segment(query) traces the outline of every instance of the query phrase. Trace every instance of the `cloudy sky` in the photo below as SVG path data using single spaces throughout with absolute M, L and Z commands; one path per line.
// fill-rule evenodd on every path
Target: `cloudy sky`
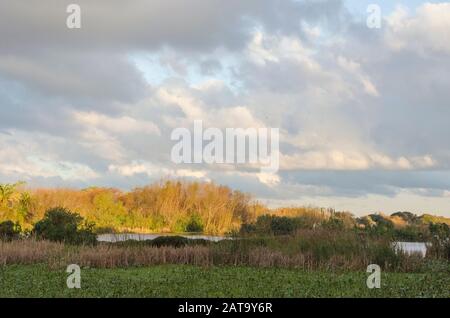
M 450 216 L 450 3 L 435 1 L 319 0 L 311 1 L 277 0 L 137 0 L 125 2 L 120 0 L 0 0 L 0 182 L 26 181 L 33 186 L 111 186 L 128 189 L 170 177 L 213 181 L 252 193 L 263 202 L 272 205 L 310 204 L 348 210 L 358 214 L 381 211 L 388 213 L 401 210 Z M 205 127 L 227 128 L 272 127 L 280 129 L 280 171 L 275 175 L 267 175 L 247 166 L 236 166 L 172 163 L 170 134 L 177 126 L 192 129 L 195 119 L 201 119 Z M 367 5 L 377 2 L 382 12 L 381 29 L 367 28 Z M 72 2 L 81 6 L 81 29 L 68 29 L 66 8 Z

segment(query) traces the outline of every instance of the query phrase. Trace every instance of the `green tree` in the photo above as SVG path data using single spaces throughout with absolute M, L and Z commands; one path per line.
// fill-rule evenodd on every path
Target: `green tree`
M 96 236 L 93 232 L 94 225 L 91 223 L 84 222 L 84 219 L 78 214 L 61 207 L 59 207 L 48 210 L 45 214 L 44 218 L 40 221 L 36 223 L 33 229 L 33 233 L 39 238 L 53 241 L 70 243 L 75 244 L 80 244 L 84 243 L 88 244 L 92 244 L 96 242 Z
M 21 232 L 21 228 L 20 225 L 11 221 L 7 221 L 0 223 L 0 240 L 7 240 L 7 241 L 19 238 Z
M 3 207 L 12 207 L 13 204 L 19 200 L 20 195 L 17 191 L 17 188 L 25 184 L 24 182 L 16 182 L 18 183 L 10 184 L 0 184 L 0 206 Z
M 24 182 L 19 182 L 12 184 L 0 184 L 0 220 L 11 220 L 15 222 L 18 222 L 23 225 L 25 220 L 22 216 L 20 206 L 21 199 L 24 192 L 19 191 L 19 187 L 25 184 Z

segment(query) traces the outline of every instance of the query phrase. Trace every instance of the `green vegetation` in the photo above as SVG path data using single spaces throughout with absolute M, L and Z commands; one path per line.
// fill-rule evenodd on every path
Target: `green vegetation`
M 11 241 L 9 240 L 17 239 L 20 237 L 21 231 L 20 225 L 11 221 L 5 221 L 1 223 L 0 224 L 0 240 Z
M 132 232 L 143 233 L 168 232 L 172 233 L 199 232 L 210 234 L 238 233 L 244 223 L 243 232 L 278 235 L 286 235 L 293 234 L 299 228 L 327 227 L 331 229 L 363 229 L 375 236 L 389 237 L 396 240 L 417 241 L 428 241 L 432 238 L 429 228 L 430 224 L 450 224 L 450 219 L 428 215 L 417 216 L 409 212 L 397 212 L 389 216 L 381 214 L 373 214 L 357 219 L 350 213 L 312 207 L 299 207 L 271 209 L 252 200 L 250 195 L 211 183 L 166 181 L 124 192 L 116 189 L 92 187 L 80 190 L 70 189 L 26 189 L 24 183 L 6 184 L 0 185 L 0 222 L 11 221 L 26 231 L 31 231 L 36 223 L 43 219 L 47 211 L 56 207 L 61 207 L 81 216 L 90 224 L 95 224 L 95 232 Z
M 379 264 L 385 272 L 444 272 L 450 275 L 450 264 L 446 257 L 431 250 L 425 257 L 395 252 L 387 240 L 361 236 L 351 232 L 322 230 L 302 230 L 295 236 L 261 237 L 252 237 L 214 242 L 202 240 L 191 240 L 181 237 L 161 237 L 148 241 L 129 241 L 113 243 L 99 243 L 95 245 L 68 245 L 63 243 L 29 239 L 0 242 L 0 265 L 31 264 L 45 264 L 52 268 L 60 268 L 72 263 L 95 268 L 126 268 L 136 266 L 149 266 L 167 264 L 185 264 L 203 266 L 241 266 L 302 269 L 312 271 L 364 271 L 369 264 Z
M 79 214 L 73 213 L 64 208 L 54 208 L 46 211 L 44 218 L 35 224 L 32 233 L 36 235 L 37 238 L 47 240 L 59 242 L 64 242 L 72 244 L 96 244 L 96 236 L 93 231 L 94 225 L 86 222 L 83 219 Z
M 210 183 L 167 181 L 123 192 L 117 189 L 92 187 L 81 190 L 69 189 L 26 189 L 23 183 L 0 185 L 0 222 L 10 220 L 21 225 L 24 230 L 31 230 L 36 222 L 40 221 L 44 216 L 45 212 L 55 207 L 62 207 L 80 215 L 90 223 L 95 223 L 98 232 L 182 232 L 226 233 L 238 229 L 243 222 L 254 220 L 256 215 L 267 208 L 250 201 L 250 196 L 224 186 L 220 186 Z
M 66 285 L 67 274 L 64 269 L 58 270 L 51 270 L 41 265 L 17 265 L 0 268 L 0 297 L 196 297 L 446 297 L 450 297 L 450 275 L 441 273 L 417 274 L 391 273 L 381 273 L 381 289 L 368 289 L 366 285 L 368 274 L 363 271 L 335 273 L 323 272 L 308 272 L 300 270 L 235 267 L 214 267 L 206 268 L 183 265 L 171 265 L 122 269 L 98 269 L 86 268 L 81 271 L 81 289 L 68 289 Z
M 261 234 L 265 235 L 269 234 L 274 235 L 286 235 L 293 234 L 295 230 L 301 227 L 301 218 L 297 217 L 295 218 L 281 217 L 269 215 L 264 215 L 259 217 L 254 224 L 243 224 L 240 231 L 241 234 Z
M 158 247 L 165 246 L 179 247 L 186 246 L 188 243 L 188 239 L 184 237 L 176 236 L 161 236 L 147 242 L 144 241 L 144 244 L 148 244 L 149 245 Z
M 373 224 L 358 227 L 358 221 L 347 214 L 335 213 L 325 216 L 313 213 L 292 217 L 268 215 L 259 216 L 254 223 L 244 223 L 240 232 L 240 236 L 218 242 L 188 239 L 180 236 L 164 236 L 148 241 L 130 241 L 94 244 L 93 225 L 85 222 L 82 217 L 63 208 L 48 210 L 43 219 L 35 224 L 30 236 L 18 236 L 17 227 L 13 222 L 6 222 L 0 226 L 6 239 L 0 241 L 0 296 L 93 297 L 115 297 L 126 296 L 149 297 L 213 297 L 217 296 L 240 297 L 449 297 L 450 269 L 448 248 L 449 242 L 449 225 L 429 223 L 426 228 L 432 240 L 432 245 L 425 258 L 394 251 L 391 244 L 395 228 L 385 225 L 390 223 L 383 217 L 369 217 Z M 82 269 L 82 290 L 70 290 L 65 285 L 66 274 L 63 270 L 69 264 L 78 264 Z M 365 284 L 368 264 L 379 264 L 383 270 L 382 289 L 370 291 Z M 377 229 L 377 223 L 381 223 L 381 230 Z
M 408 212 L 397 212 L 392 215 L 372 214 L 357 219 L 351 213 L 307 207 L 270 209 L 251 201 L 248 196 L 213 184 L 168 182 L 123 193 L 115 189 L 55 190 L 40 189 L 27 191 L 19 184 L 0 187 L 0 277 L 2 286 L 0 296 L 164 296 L 297 297 L 309 296 L 322 297 L 448 297 L 450 282 L 450 228 L 443 218 L 421 217 Z M 119 231 L 125 229 L 183 232 L 232 233 L 228 240 L 217 242 L 189 239 L 179 236 L 164 236 L 148 241 L 130 241 L 111 243 L 96 242 L 96 231 Z M 393 251 L 392 242 L 396 240 L 425 241 L 431 244 L 425 257 Z M 65 269 L 68 264 L 77 264 L 83 268 L 83 289 L 71 291 L 65 287 Z M 381 290 L 369 290 L 365 284 L 368 264 L 380 264 L 383 274 Z
M 319 215 L 303 215 L 291 217 L 272 215 L 260 215 L 254 223 L 243 224 L 240 230 L 239 236 L 257 238 L 265 237 L 290 236 L 284 248 L 299 240 L 297 238 L 305 239 L 305 233 L 311 233 L 313 240 L 311 241 L 313 245 L 328 244 L 331 240 L 333 247 L 329 252 L 337 255 L 339 250 L 358 252 L 354 250 L 355 245 L 362 244 L 368 246 L 378 241 L 384 242 L 386 248 L 389 248 L 389 242 L 396 241 L 424 241 L 433 243 L 429 253 L 438 257 L 450 259 L 450 227 L 444 223 L 422 223 L 420 218 L 409 212 L 401 212 L 406 213 L 401 226 L 395 224 L 396 218 L 404 218 L 396 213 L 390 217 L 379 214 L 373 214 L 362 218 L 356 219 L 347 213 L 335 212 L 326 217 Z M 331 235 L 327 240 L 322 234 Z M 297 249 L 300 244 L 295 244 Z
M 47 209 L 41 220 L 36 220 L 32 228 L 20 233 L 20 222 L 6 221 L 0 224 L 0 239 L 11 243 L 0 244 L 0 261 L 4 258 L 3 265 L 29 263 L 65 264 L 69 260 L 81 265 L 104 267 L 143 266 L 162 264 L 185 264 L 213 266 L 237 265 L 242 266 L 296 268 L 311 270 L 361 270 L 371 263 L 379 264 L 383 270 L 401 272 L 421 272 L 432 261 L 441 262 L 443 268 L 449 267 L 450 251 L 450 227 L 444 223 L 434 223 L 428 218 L 425 224 L 422 218 L 408 212 L 399 212 L 389 216 L 373 214 L 358 219 L 349 213 L 310 208 L 284 208 L 273 210 L 259 208 L 251 209 L 251 204 L 239 194 L 211 184 L 204 184 L 201 192 L 197 184 L 167 183 L 160 187 L 138 189 L 124 195 L 133 197 L 135 209 L 152 208 L 162 203 L 161 209 L 174 212 L 169 215 L 176 229 L 183 231 L 200 231 L 207 228 L 221 220 L 235 222 L 230 212 L 222 207 L 231 204 L 233 213 L 240 211 L 235 220 L 239 220 L 240 228 L 232 238 L 218 243 L 207 242 L 203 240 L 189 240 L 180 236 L 162 237 L 146 242 L 101 243 L 99 247 L 77 247 L 72 245 L 96 245 L 95 225 L 90 221 L 97 218 L 103 226 L 112 226 L 119 219 L 126 223 L 127 217 L 119 212 L 131 204 L 125 200 L 110 205 L 113 191 L 102 189 L 90 189 L 71 193 L 75 199 L 79 195 L 92 195 L 92 202 L 101 212 L 82 215 L 63 207 Z M 393 250 L 391 242 L 402 239 L 415 241 L 420 240 L 431 243 L 425 259 L 417 255 L 410 256 Z M 3 187 L 3 202 L 10 202 L 13 198 L 36 197 L 22 193 L 14 195 L 14 186 Z M 155 191 L 162 196 L 166 195 L 169 201 L 153 196 Z M 55 198 L 53 192 L 48 199 L 43 199 L 42 194 L 40 204 Z M 214 206 L 210 203 L 220 199 L 223 206 Z M 48 245 L 46 241 L 59 242 L 63 245 Z M 2 207 L 14 210 L 14 203 Z M 215 213 L 216 207 L 224 216 Z M 208 214 L 201 214 L 207 206 Z M 191 213 L 179 212 L 177 208 Z M 28 217 L 35 214 L 27 211 Z M 34 207 L 33 198 L 29 206 Z M 36 248 L 43 253 L 36 254 Z M 151 219 L 156 214 L 149 213 Z M 176 210 L 168 209 L 168 205 Z

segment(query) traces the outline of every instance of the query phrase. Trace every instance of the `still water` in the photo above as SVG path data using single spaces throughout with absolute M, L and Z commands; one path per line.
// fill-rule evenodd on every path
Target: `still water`
M 176 234 L 165 234 L 167 233 L 161 234 L 131 234 L 124 233 L 126 234 L 101 234 L 97 236 L 97 240 L 101 242 L 117 242 L 129 240 L 135 240 L 139 241 L 148 240 L 152 240 L 158 237 L 163 236 L 173 236 Z M 227 239 L 231 239 L 229 237 L 221 236 L 199 235 L 177 235 L 190 239 L 203 239 L 216 242 Z
M 426 255 L 427 249 L 430 245 L 429 243 L 419 242 L 393 242 L 393 247 L 395 251 L 402 251 L 407 254 L 419 254 L 423 257 L 427 256 Z

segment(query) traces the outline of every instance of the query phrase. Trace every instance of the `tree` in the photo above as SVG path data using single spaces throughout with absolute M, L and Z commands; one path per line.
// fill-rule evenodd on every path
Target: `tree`
M 11 221 L 7 221 L 0 223 L 0 240 L 6 240 L 8 241 L 19 238 L 21 230 L 21 229 L 20 225 Z
M 18 183 L 10 184 L 0 184 L 0 206 L 3 207 L 7 207 L 11 208 L 13 203 L 18 201 L 20 196 L 20 195 L 17 191 L 18 187 L 25 184 L 24 182 L 16 182 Z
M 0 184 L 0 220 L 11 220 L 15 222 L 19 222 L 22 226 L 25 224 L 25 220 L 28 213 L 29 205 L 31 198 L 28 193 L 23 191 L 19 191 L 19 187 L 25 184 L 24 182 L 19 182 L 12 184 Z
M 84 243 L 89 244 L 94 244 L 96 241 L 96 236 L 93 232 L 94 224 L 84 222 L 84 219 L 78 214 L 61 207 L 57 207 L 49 210 L 45 213 L 44 219 L 36 223 L 32 232 L 39 238 L 53 241 L 70 243 L 75 244 L 80 244 Z
M 404 220 L 407 224 L 414 224 L 418 223 L 419 219 L 416 215 L 410 212 L 406 212 L 406 211 L 404 212 L 398 212 L 391 214 L 391 217 L 395 217 L 395 216 L 399 217 Z

